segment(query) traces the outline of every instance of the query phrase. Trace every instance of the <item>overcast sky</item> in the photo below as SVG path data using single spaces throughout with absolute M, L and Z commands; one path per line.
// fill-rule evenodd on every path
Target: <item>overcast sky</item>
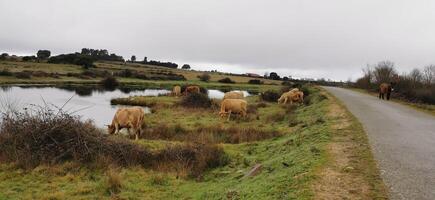
M 145 57 L 165 61 L 174 61 L 180 64 L 189 63 L 193 68 L 207 70 L 214 69 L 239 73 L 250 72 L 262 74 L 266 72 L 276 71 L 281 75 L 291 75 L 295 77 L 322 77 L 340 80 L 354 79 L 361 75 L 361 68 L 387 59 L 395 62 L 400 71 L 409 71 L 413 68 L 435 63 L 435 1 L 431 0 L 282 0 L 109 0 L 0 0 L 0 52 L 9 52 L 17 54 L 33 54 L 39 49 L 49 49 L 55 54 L 79 51 L 82 47 L 103 48 L 127 58 L 135 54 L 140 61 Z

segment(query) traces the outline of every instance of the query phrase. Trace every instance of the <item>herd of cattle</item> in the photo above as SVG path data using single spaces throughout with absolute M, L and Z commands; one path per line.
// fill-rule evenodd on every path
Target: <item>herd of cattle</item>
M 130 107 L 126 108 L 119 108 L 116 113 L 112 121 L 111 125 L 107 125 L 109 134 L 118 134 L 121 129 L 126 128 L 129 133 L 133 133 L 135 135 L 135 139 L 138 140 L 140 135 L 142 131 L 142 125 L 144 121 L 144 117 L 145 113 L 141 107 Z M 244 92 L 232 91 L 225 93 L 220 105 L 220 110 L 219 114 L 222 119 L 226 116 L 229 121 L 231 114 L 238 114 L 244 118 L 247 114 L 247 108 L 248 104 L 246 100 L 244 100 Z M 304 93 L 297 88 L 291 90 L 282 94 L 278 100 L 278 104 L 285 104 L 289 103 L 292 104 L 296 102 L 303 103 Z M 199 86 L 189 86 L 181 93 L 181 86 L 174 86 L 172 91 L 171 96 L 178 97 L 183 95 L 187 95 L 191 93 L 200 93 L 200 89 Z

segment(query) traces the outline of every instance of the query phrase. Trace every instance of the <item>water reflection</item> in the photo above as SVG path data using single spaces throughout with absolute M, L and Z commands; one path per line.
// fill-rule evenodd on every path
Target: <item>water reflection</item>
M 4 104 L 8 102 L 18 104 L 18 109 L 23 109 L 32 105 L 43 105 L 47 102 L 55 106 L 60 107 L 72 97 L 73 97 L 63 109 L 78 115 L 79 115 L 84 119 L 90 119 L 94 121 L 97 126 L 102 127 L 106 124 L 110 123 L 117 108 L 122 107 L 122 106 L 111 105 L 109 101 L 113 98 L 116 98 L 132 96 L 153 96 L 166 95 L 172 91 L 165 89 L 138 89 L 122 88 L 111 91 L 96 87 L 88 87 L 84 86 L 76 87 L 67 86 L 61 87 L 34 87 L 2 86 L 0 94 L 0 103 Z M 209 97 L 219 99 L 223 98 L 225 90 L 223 91 L 210 89 L 208 92 Z M 246 97 L 253 94 L 246 91 L 242 91 Z M 149 109 L 145 108 L 147 113 L 149 113 Z

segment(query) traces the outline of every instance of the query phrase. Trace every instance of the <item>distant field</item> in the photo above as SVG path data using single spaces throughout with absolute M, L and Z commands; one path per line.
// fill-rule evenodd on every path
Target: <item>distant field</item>
M 245 84 L 250 80 L 256 78 L 238 76 L 226 75 L 222 73 L 212 72 L 207 72 L 211 77 L 210 82 L 201 82 L 197 76 L 203 74 L 203 72 L 188 70 L 174 69 L 163 67 L 134 63 L 106 62 L 98 62 L 97 61 L 95 70 L 114 72 L 126 69 L 134 70 L 144 72 L 145 75 L 153 73 L 171 73 L 183 75 L 187 80 L 182 82 L 198 84 L 205 86 L 222 86 L 226 85 L 234 87 L 258 88 L 258 85 L 247 85 L 243 86 L 239 84 Z M 50 73 L 56 73 L 60 74 L 60 77 L 56 79 L 52 78 L 46 78 L 42 77 L 40 78 L 32 77 L 32 79 L 19 79 L 12 77 L 0 76 L 0 84 L 8 84 L 6 83 L 15 84 L 19 83 L 28 84 L 38 84 L 47 83 L 51 84 L 58 83 L 74 83 L 78 84 L 83 83 L 94 83 L 100 80 L 100 78 L 89 80 L 71 77 L 66 77 L 66 73 L 80 73 L 85 70 L 81 67 L 76 65 L 62 64 L 37 63 L 35 62 L 23 62 L 1 61 L 0 64 L 0 70 L 6 69 L 12 72 L 31 71 L 40 71 Z M 159 85 L 166 81 L 146 80 L 131 78 L 120 78 L 120 82 L 127 84 L 150 84 L 155 83 Z M 217 82 L 218 80 L 227 77 L 236 82 L 236 84 L 224 84 Z M 266 85 L 271 84 L 280 85 L 281 81 L 272 80 L 260 78 Z
M 18 72 L 26 70 L 33 71 L 54 72 L 65 74 L 69 72 L 76 73 L 81 72 L 83 71 L 80 66 L 64 64 L 53 64 L 47 63 L 25 62 L 20 62 L 4 61 L 0 61 L 0 70 L 7 69 L 12 72 Z

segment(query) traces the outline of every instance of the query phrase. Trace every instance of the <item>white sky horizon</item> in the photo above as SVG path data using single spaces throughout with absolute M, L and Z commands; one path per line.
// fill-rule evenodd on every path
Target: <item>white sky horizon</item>
M 362 75 L 361 69 L 385 60 L 394 62 L 399 73 L 406 72 L 435 63 L 435 9 L 435 1 L 427 0 L 412 1 L 408 0 L 333 0 L 327 1 L 305 0 L 186 0 L 180 1 L 158 0 L 131 0 L 119 1 L 113 0 L 77 1 L 63 0 L 0 0 L 0 16 L 2 23 L 0 34 L 0 52 L 23 54 L 35 54 L 38 49 L 48 49 L 54 54 L 77 52 L 84 48 L 104 49 L 128 59 L 134 54 L 140 61 L 146 55 L 149 59 L 174 62 L 180 65 L 187 63 L 194 69 L 205 70 L 215 67 L 220 71 L 239 73 L 251 72 L 262 75 L 266 72 L 276 72 L 281 76 L 320 78 L 345 81 L 349 79 L 354 80 Z

